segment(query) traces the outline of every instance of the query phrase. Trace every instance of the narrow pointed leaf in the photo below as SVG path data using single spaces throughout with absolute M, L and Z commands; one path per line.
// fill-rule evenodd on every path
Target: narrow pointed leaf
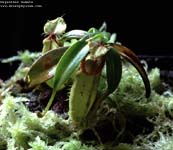
M 114 92 L 115 90 L 118 86 L 121 79 L 122 71 L 122 65 L 120 56 L 115 49 L 112 48 L 107 52 L 106 57 L 106 65 L 107 79 L 108 87 L 107 91 L 110 93 Z
M 85 44 L 87 44 L 86 40 L 85 42 L 85 37 L 74 44 L 69 48 L 67 50 L 61 58 L 59 62 L 56 67 L 56 70 L 54 80 L 54 90 L 58 90 L 64 82 L 65 82 L 69 79 L 72 74 L 76 69 L 81 61 L 86 55 L 89 51 L 89 46 Z
M 114 44 L 113 47 L 117 50 L 119 54 L 129 61 L 129 62 L 133 64 L 134 66 L 138 71 L 142 78 L 145 85 L 146 93 L 146 97 L 149 97 L 151 92 L 151 89 L 149 80 L 147 74 L 142 65 L 140 62 L 140 61 L 136 55 L 129 49 L 124 46 L 116 44 Z
M 27 74 L 26 79 L 29 85 L 29 87 L 32 87 L 46 81 L 51 78 L 52 78 L 55 72 L 55 67 L 61 57 L 64 53 L 66 51 L 67 47 L 63 47 L 61 48 L 55 49 L 47 52 L 37 59 L 31 67 Z
M 94 103 L 91 109 L 92 110 L 88 112 L 87 119 L 93 121 L 93 115 L 94 117 L 102 101 L 111 93 L 115 91 L 115 90 L 118 86 L 121 79 L 122 71 L 122 65 L 120 56 L 117 51 L 113 48 L 112 48 L 107 52 L 106 57 L 106 65 L 107 81 L 108 85 L 107 89 L 104 94 L 100 96 Z
M 88 34 L 81 39 L 70 47 L 69 47 L 61 58 L 56 67 L 56 70 L 54 80 L 53 89 L 51 97 L 43 113 L 44 116 L 51 106 L 53 101 L 56 94 L 56 91 L 58 91 L 64 83 L 68 80 L 79 65 L 82 59 L 86 56 L 89 51 L 89 46 L 85 44 L 87 44 L 86 39 L 88 39 L 93 34 Z
M 93 34 L 97 34 L 101 32 L 97 29 L 93 27 L 89 29 L 88 32 L 89 33 Z
M 110 43 L 115 43 L 117 35 L 115 34 L 117 33 L 113 33 L 110 37 L 109 41 L 107 42 Z
M 74 39 L 79 39 L 86 35 L 88 33 L 86 31 L 82 30 L 72 30 L 68 32 L 63 35 L 62 39 L 71 39 L 76 38 Z M 61 39 L 60 38 L 60 40 L 61 40 Z
M 107 30 L 107 26 L 106 22 L 103 22 L 102 26 L 99 28 L 100 29 L 98 30 L 102 32 Z

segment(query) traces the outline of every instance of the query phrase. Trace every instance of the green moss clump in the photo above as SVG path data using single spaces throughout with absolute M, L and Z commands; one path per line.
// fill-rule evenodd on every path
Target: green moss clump
M 162 133 L 158 134 L 160 135 L 159 141 L 158 139 L 156 142 L 149 143 L 144 146 L 150 150 L 172 150 L 173 148 L 173 136 L 165 135 Z
M 153 150 L 157 149 L 164 150 L 169 150 L 173 149 L 173 144 L 172 140 L 173 134 L 173 104 L 173 96 L 172 91 L 164 89 L 160 77 L 160 73 L 158 68 L 152 69 L 148 74 L 150 81 L 152 90 L 150 98 L 145 99 L 144 86 L 141 78 L 134 67 L 127 63 L 124 63 L 123 68 L 123 75 L 118 89 L 105 100 L 100 106 L 97 117 L 98 121 L 97 125 L 101 126 L 100 121 L 104 126 L 106 121 L 111 122 L 113 127 L 112 129 L 114 134 L 112 139 L 107 142 L 105 142 L 101 145 L 94 140 L 90 141 L 82 140 L 77 136 L 77 131 L 74 130 L 69 121 L 56 114 L 54 111 L 49 111 L 46 115 L 41 118 L 39 118 L 35 112 L 29 111 L 25 104 L 30 100 L 26 95 L 26 93 L 20 93 L 19 89 L 15 96 L 12 91 L 12 90 L 18 80 L 22 79 L 26 72 L 27 64 L 23 61 L 21 67 L 17 69 L 17 70 L 12 78 L 5 82 L 1 83 L 0 94 L 1 99 L 0 110 L 0 149 L 9 150 L 15 149 L 26 150 L 24 149 L 33 150 L 52 150 L 56 149 L 63 150 L 115 150 Z M 106 86 L 104 72 L 102 75 L 99 91 L 102 91 Z M 103 133 L 104 128 L 99 129 L 96 126 L 99 136 Z M 29 57 L 31 56 L 28 52 Z

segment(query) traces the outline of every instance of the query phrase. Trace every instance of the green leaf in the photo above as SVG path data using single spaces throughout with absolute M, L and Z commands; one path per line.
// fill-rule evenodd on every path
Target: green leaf
M 67 47 L 64 47 L 60 48 L 52 50 L 49 51 L 44 54 L 35 61 L 28 72 L 26 77 L 26 81 L 29 83 L 29 87 L 32 87 L 46 81 L 47 80 L 53 77 L 53 76 L 55 72 L 55 66 L 58 62 L 61 57 L 67 49 Z
M 105 31 L 106 31 L 107 27 L 106 21 L 105 23 L 104 21 L 102 25 L 99 29 L 99 31 L 102 31 L 100 32 Z
M 109 41 L 107 42 L 110 43 L 115 43 L 117 35 L 115 34 L 117 33 L 113 33 L 110 37 Z
M 119 83 L 121 79 L 122 71 L 122 65 L 120 56 L 117 51 L 113 48 L 109 48 L 111 49 L 107 52 L 106 57 L 106 67 L 107 81 L 108 85 L 107 83 L 107 89 L 94 103 L 90 112 L 88 113 L 87 118 L 87 119 L 92 121 L 93 116 L 95 115 L 97 110 L 98 110 L 98 108 L 103 100 L 118 87 Z
M 79 39 L 86 35 L 88 33 L 86 31 L 82 30 L 72 30 L 68 32 L 63 35 L 62 39 L 59 40 L 70 39 Z
M 106 57 L 106 70 L 107 76 L 108 90 L 107 88 L 108 93 L 111 93 L 115 91 L 115 90 L 118 86 L 121 79 L 122 71 L 122 65 L 120 56 L 115 49 L 112 48 L 107 52 Z
M 110 37 L 110 33 L 106 32 L 99 32 L 97 33 L 90 39 L 94 42 L 100 42 L 107 43 L 109 41 Z
M 89 46 L 85 44 L 87 44 L 86 39 L 91 35 L 87 36 L 89 35 L 86 36 L 77 42 L 67 49 L 67 50 L 61 58 L 56 67 L 56 70 L 54 80 L 53 91 L 50 99 L 46 107 L 44 113 L 43 111 L 43 115 L 48 111 L 54 99 L 56 92 L 57 91 L 61 88 L 64 83 L 68 80 L 79 65 L 81 61 L 86 55 L 89 51 Z
M 93 27 L 89 29 L 88 32 L 89 33 L 95 33 L 95 34 L 100 32 L 100 31 Z
M 88 120 L 92 122 L 96 115 L 98 109 L 102 101 L 111 93 L 117 88 L 119 83 L 121 79 L 122 69 L 122 65 L 121 61 L 120 56 L 117 51 L 113 48 L 112 48 L 107 52 L 106 57 L 106 67 L 107 81 L 108 85 L 107 89 L 104 94 L 97 98 L 93 105 L 91 109 L 92 110 L 88 112 L 87 119 Z
M 115 45 L 111 45 L 118 51 L 118 53 L 126 59 L 137 69 L 143 80 L 145 86 L 146 92 L 146 97 L 148 98 L 150 96 L 151 90 L 150 84 L 147 74 L 142 65 L 140 62 L 140 61 L 136 55 L 131 50 L 124 46 L 116 44 L 113 44 Z
M 54 83 L 54 89 L 58 90 L 61 85 L 68 80 L 73 73 L 76 69 L 81 61 L 86 55 L 89 51 L 89 46 L 85 44 L 87 44 L 88 43 L 84 40 L 80 40 L 74 44 L 69 48 L 67 50 L 61 58 L 58 64 L 57 65 L 55 74 Z

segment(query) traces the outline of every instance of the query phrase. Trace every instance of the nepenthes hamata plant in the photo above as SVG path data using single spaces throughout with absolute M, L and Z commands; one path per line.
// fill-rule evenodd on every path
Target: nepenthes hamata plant
M 69 119 L 72 125 L 80 129 L 94 128 L 97 119 L 95 119 L 97 111 L 101 103 L 112 93 L 116 90 L 120 82 L 122 73 L 122 59 L 128 60 L 138 71 L 143 80 L 145 86 L 146 92 L 146 97 L 150 97 L 150 84 L 146 73 L 140 61 L 133 51 L 122 45 L 116 42 L 116 34 L 112 34 L 106 31 L 106 24 L 104 23 L 99 29 L 91 28 L 87 31 L 81 30 L 72 30 L 68 32 L 65 32 L 66 28 L 66 24 L 63 18 L 59 17 L 54 20 L 47 22 L 44 27 L 44 33 L 48 36 L 44 39 L 43 44 L 42 56 L 35 61 L 31 67 L 26 77 L 26 81 L 28 82 L 28 87 L 32 88 L 33 87 L 44 82 L 45 82 L 52 87 L 52 93 L 47 105 L 45 109 L 42 113 L 43 116 L 50 108 L 57 92 L 61 90 L 66 87 L 70 82 L 71 86 L 69 98 Z M 103 73 L 103 70 L 106 70 L 105 73 L 106 78 L 105 79 L 107 83 L 105 90 L 99 91 L 98 88 L 100 83 L 100 79 Z

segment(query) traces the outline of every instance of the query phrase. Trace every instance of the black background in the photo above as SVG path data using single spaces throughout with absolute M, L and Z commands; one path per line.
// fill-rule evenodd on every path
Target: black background
M 173 10 L 170 4 L 165 1 L 156 2 L 152 1 L 152 3 L 147 1 L 143 2 L 142 1 L 136 2 L 120 1 L 99 1 L 70 1 L 60 1 L 54 2 L 48 1 L 34 2 L 42 5 L 42 8 L 0 8 L 0 58 L 4 58 L 9 57 L 17 53 L 17 51 L 22 50 L 28 49 L 32 51 L 41 51 L 42 47 L 42 41 L 44 37 L 42 34 L 43 32 L 43 26 L 46 21 L 50 20 L 63 15 L 68 27 L 67 26 L 67 30 L 76 29 L 82 29 L 87 30 L 91 27 L 99 28 L 104 21 L 106 21 L 108 26 L 108 31 L 117 33 L 117 40 L 129 48 L 133 50 L 136 54 L 141 55 L 141 54 L 148 55 L 173 55 L 172 46 L 173 25 L 172 21 L 173 17 Z M 0 74 L 0 78 L 4 79 L 4 78 L 8 77 L 13 73 L 14 69 L 6 64 L 1 64 Z

